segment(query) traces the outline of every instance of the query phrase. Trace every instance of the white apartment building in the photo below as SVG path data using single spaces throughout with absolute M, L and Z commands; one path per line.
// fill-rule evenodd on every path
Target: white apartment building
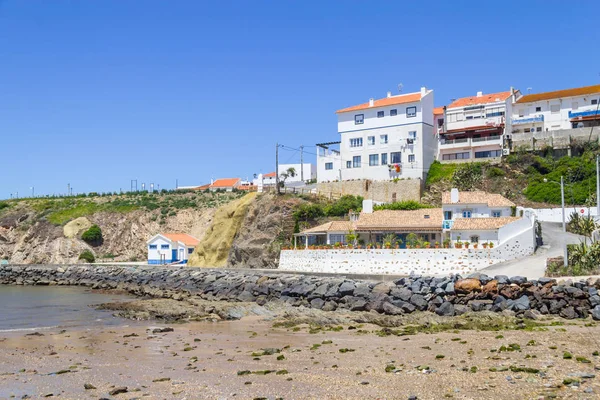
M 542 132 L 580 128 L 600 125 L 600 114 L 599 110 L 600 96 L 600 85 L 591 86 L 524 95 L 515 100 L 512 111 L 511 134 Z
M 338 132 L 340 136 L 340 142 L 323 143 L 318 145 L 319 152 L 317 158 L 317 178 L 319 182 L 362 179 L 379 180 L 388 180 L 396 178 L 424 178 L 435 157 L 437 149 L 437 141 L 434 134 L 433 108 L 433 91 L 423 87 L 419 92 L 392 96 L 390 91 L 384 99 L 371 99 L 366 103 L 338 110 Z M 339 150 L 333 147 L 339 144 Z
M 443 118 L 443 128 L 439 134 L 438 159 L 442 162 L 458 162 L 481 161 L 500 158 L 503 154 L 505 126 L 511 122 L 505 117 L 512 114 L 512 103 L 521 94 L 512 88 L 508 91 L 488 94 L 479 92 L 474 96 L 456 99 L 450 105 L 446 106 Z

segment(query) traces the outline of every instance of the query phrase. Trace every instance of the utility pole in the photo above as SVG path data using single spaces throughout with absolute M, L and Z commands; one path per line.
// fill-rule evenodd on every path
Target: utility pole
M 300 147 L 300 154 L 301 172 L 301 181 L 304 182 L 303 165 L 303 150 L 304 146 L 302 144 Z
M 35 190 L 33 186 L 31 187 L 32 193 L 32 198 L 36 197 L 35 196 L 35 191 L 33 190 Z
M 280 193 L 279 180 L 279 175 L 278 171 L 279 163 L 278 155 L 279 145 L 280 144 L 276 143 L 276 172 L 275 170 L 276 176 L 276 186 L 278 195 Z
M 69 196 L 71 191 L 70 184 L 69 182 L 67 185 L 67 196 Z

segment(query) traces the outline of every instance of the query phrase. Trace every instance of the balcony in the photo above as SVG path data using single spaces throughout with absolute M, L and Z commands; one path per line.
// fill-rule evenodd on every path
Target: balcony
M 544 116 L 543 114 L 541 115 L 532 117 L 516 119 L 512 119 L 512 125 L 530 124 L 532 123 L 543 122 L 544 120 Z
M 443 220 L 442 228 L 445 230 L 452 229 L 453 223 L 455 221 L 451 220 Z
M 442 139 L 440 142 L 440 149 L 448 149 L 461 148 L 472 147 L 485 146 L 493 144 L 502 145 L 502 135 L 497 136 L 490 136 L 474 138 L 447 139 Z

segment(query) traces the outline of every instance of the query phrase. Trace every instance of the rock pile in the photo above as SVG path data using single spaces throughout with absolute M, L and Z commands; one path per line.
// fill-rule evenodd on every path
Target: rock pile
M 427 310 L 444 316 L 459 315 L 469 311 L 488 311 L 500 312 L 507 310 L 532 318 L 540 314 L 554 314 L 568 319 L 592 317 L 600 321 L 600 280 L 557 283 L 555 279 L 545 278 L 528 281 L 525 277 L 489 276 L 479 273 L 472 274 L 464 278 L 458 275 L 441 278 L 410 276 L 393 281 L 377 282 L 354 280 L 344 278 L 242 271 L 219 269 L 198 269 L 186 267 L 144 267 L 75 265 L 71 266 L 0 266 L 0 284 L 35 285 L 78 285 L 101 289 L 120 289 L 136 295 L 179 300 L 191 296 L 197 296 L 206 300 L 255 302 L 260 305 L 273 301 L 285 302 L 294 306 L 302 306 L 329 311 L 340 308 L 355 311 L 375 311 L 386 314 L 395 315 Z

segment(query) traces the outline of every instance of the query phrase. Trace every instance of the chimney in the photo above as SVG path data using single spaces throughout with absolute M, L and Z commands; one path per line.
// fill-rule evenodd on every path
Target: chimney
M 388 91 L 387 94 L 387 98 L 390 98 L 392 96 L 392 92 L 390 91 Z
M 424 97 L 427 93 L 427 88 L 425 87 L 421 87 L 420 91 L 421 95 L 421 97 Z
M 214 182 L 214 179 L 211 178 L 211 186 Z
M 373 213 L 373 200 L 369 199 L 364 199 L 363 202 L 362 212 L 366 214 L 370 214 Z
M 516 101 L 516 95 L 514 87 L 511 86 L 510 88 L 511 98 L 511 103 L 515 103 Z
M 459 202 L 459 190 L 456 188 L 452 188 L 450 193 L 451 201 L 452 204 L 455 204 Z
M 373 107 L 374 105 L 374 98 L 370 98 L 369 101 L 369 107 Z
M 478 91 L 477 93 L 477 97 L 482 97 L 483 93 L 482 91 Z

